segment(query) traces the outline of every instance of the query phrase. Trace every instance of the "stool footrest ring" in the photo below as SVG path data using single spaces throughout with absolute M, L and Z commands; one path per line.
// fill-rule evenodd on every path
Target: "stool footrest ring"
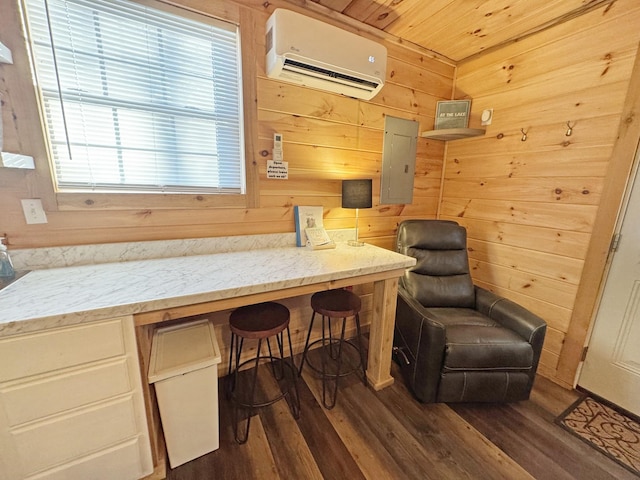
M 339 375 L 325 372 L 324 376 L 330 378 L 345 377 L 353 373 L 358 370 L 362 369 L 362 363 L 359 358 L 355 365 L 350 365 L 348 369 L 339 373 Z M 312 371 L 322 376 L 323 374 L 322 369 L 313 364 L 307 355 L 305 359 L 305 362 Z M 359 348 L 350 340 L 344 340 L 342 345 L 351 347 L 357 353 L 359 353 Z M 309 350 L 313 350 L 312 348 L 315 344 L 322 343 L 322 339 L 309 343 Z M 338 348 L 339 348 L 339 340 L 335 339 L 330 343 Z M 327 340 L 325 345 L 319 348 L 330 349 L 329 343 Z M 337 360 L 332 358 L 333 362 Z
M 234 402 L 236 406 L 247 408 L 259 408 L 271 405 L 292 393 L 288 390 L 283 392 L 279 395 L 273 398 L 256 403 L 252 403 L 249 401 L 244 401 L 242 397 L 241 392 L 236 391 L 236 385 L 230 392 L 230 399 Z M 258 360 L 269 360 L 272 362 L 276 361 L 282 367 L 286 367 L 293 379 L 297 374 L 297 368 L 285 359 L 273 356 L 261 355 Z M 238 367 L 239 371 L 244 366 L 250 363 L 255 363 L 255 357 L 241 363 Z M 280 377 L 274 376 L 277 381 L 284 380 L 284 370 Z M 234 380 L 232 377 L 230 381 Z M 290 382 L 288 382 L 290 387 Z

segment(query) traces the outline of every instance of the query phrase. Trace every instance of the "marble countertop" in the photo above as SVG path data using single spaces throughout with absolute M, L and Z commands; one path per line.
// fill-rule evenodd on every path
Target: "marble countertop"
M 314 251 L 308 248 L 284 247 L 210 254 L 64 267 L 33 271 L 0 291 L 0 337 L 91 320 L 138 313 L 223 299 L 404 268 L 414 265 L 415 259 L 384 249 L 370 245 L 355 248 L 339 241 L 335 249 Z

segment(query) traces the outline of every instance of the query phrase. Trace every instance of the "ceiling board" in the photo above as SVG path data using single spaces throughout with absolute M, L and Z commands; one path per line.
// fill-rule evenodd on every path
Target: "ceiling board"
M 522 0 L 350 0 L 316 0 L 315 3 L 381 30 L 389 34 L 458 62 L 502 44 L 513 41 L 558 22 L 562 22 L 598 7 L 611 3 L 615 0 L 546 0 L 542 1 Z

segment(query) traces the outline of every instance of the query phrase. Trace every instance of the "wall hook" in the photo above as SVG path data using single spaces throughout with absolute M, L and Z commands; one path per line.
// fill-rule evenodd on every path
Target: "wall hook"
M 522 136 L 521 141 L 523 141 L 523 142 L 527 140 L 527 131 L 526 133 L 522 127 L 521 130 Z
M 572 126 L 570 121 L 566 121 L 568 122 L 566 124 L 568 129 L 567 130 L 565 134 L 567 136 L 571 136 L 572 134 L 572 132 L 573 126 Z

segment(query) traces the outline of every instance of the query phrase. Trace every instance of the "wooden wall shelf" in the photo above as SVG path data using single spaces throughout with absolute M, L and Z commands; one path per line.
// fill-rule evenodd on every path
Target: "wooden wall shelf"
M 422 132 L 420 137 L 446 141 L 467 138 L 484 135 L 486 131 L 485 129 L 471 128 L 455 128 L 451 129 L 441 129 Z

